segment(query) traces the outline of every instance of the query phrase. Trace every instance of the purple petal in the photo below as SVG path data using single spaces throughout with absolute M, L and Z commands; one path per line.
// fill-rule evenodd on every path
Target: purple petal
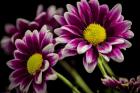
M 77 55 L 77 51 L 74 49 L 67 49 L 66 48 L 62 49 L 59 53 L 59 60 L 64 59 L 66 57 L 74 56 Z
M 66 35 L 62 35 L 60 36 L 55 38 L 55 40 L 58 44 L 61 43 L 67 43 L 73 38 Z
M 60 28 L 56 28 L 54 31 L 54 33 L 58 36 L 63 35 L 70 36 L 68 35 L 73 35 L 73 34 L 64 29 Z
M 26 70 L 20 69 L 14 71 L 10 74 L 9 79 L 11 82 L 10 86 L 9 87 L 10 90 L 18 86 L 25 77 L 27 74 L 25 71 Z
M 121 49 L 115 48 L 113 49 L 112 50 L 112 51 L 109 55 L 114 61 L 119 62 L 123 62 L 124 58 L 124 57 L 121 51 L 119 50 Z
M 15 49 L 15 47 L 11 40 L 11 38 L 5 36 L 5 37 L 2 38 L 1 43 L 1 48 L 8 54 L 12 54 Z
M 64 16 L 66 20 L 66 22 L 70 25 L 74 25 L 80 28 L 80 29 L 84 29 L 84 23 L 74 14 L 67 12 L 65 14 L 64 12 Z
M 112 37 L 108 37 L 107 43 L 108 41 L 111 45 L 115 45 L 124 43 L 124 39 L 122 38 Z
M 83 41 L 83 39 L 81 38 L 77 38 L 73 39 L 66 44 L 65 48 L 68 49 L 76 49 L 79 43 Z
M 42 82 L 42 84 L 33 84 L 33 87 L 35 91 L 35 93 L 46 93 L 47 91 L 47 87 L 46 82 Z
M 20 84 L 20 90 L 26 93 L 30 92 L 29 91 L 30 85 L 31 87 L 32 81 L 33 81 L 31 76 L 26 76 L 22 81 Z
M 103 54 L 100 55 L 108 62 L 110 61 L 110 59 L 107 55 Z
M 32 30 L 39 29 L 39 23 L 38 23 L 34 21 L 32 22 L 30 22 L 28 26 L 30 27 L 28 29 Z
M 54 44 L 51 43 L 47 45 L 43 48 L 42 53 L 46 55 L 46 54 L 54 52 Z
M 113 35 L 116 36 L 120 35 L 120 34 L 125 32 L 129 30 L 131 28 L 132 22 L 130 21 L 125 21 L 121 22 L 116 22 L 111 24 L 109 29 L 111 29 L 110 32 L 113 31 Z
M 56 80 L 57 79 L 57 75 L 55 71 L 52 69 L 50 69 L 48 73 L 46 75 L 46 80 Z
M 134 33 L 131 31 L 129 30 L 121 34 L 121 37 L 128 39 L 133 38 L 134 37 Z
M 17 69 L 22 68 L 26 66 L 23 61 L 22 61 L 19 59 L 14 59 L 7 62 L 8 67 L 10 67 L 12 69 Z
M 47 57 L 52 66 L 53 66 L 58 62 L 59 58 L 58 54 L 54 53 L 51 53 L 47 55 Z
M 16 27 L 12 24 L 7 24 L 6 23 L 5 28 L 6 33 L 11 34 L 11 35 L 17 32 L 17 31 Z
M 112 45 L 111 44 L 106 42 L 107 43 L 103 43 L 97 46 L 98 51 L 101 53 L 106 53 L 104 54 L 111 52 L 112 50 Z
M 109 11 L 109 9 L 108 5 L 104 4 L 100 6 L 100 11 L 98 21 L 101 25 L 103 25 L 103 21 L 106 15 Z
M 41 70 L 43 73 L 44 71 L 45 73 L 46 69 L 47 71 L 50 65 L 49 61 L 48 60 L 44 60 L 43 66 Z
M 34 45 L 33 47 L 33 42 L 32 37 L 33 33 L 29 30 L 27 30 L 25 34 L 25 38 L 24 38 L 27 45 L 30 49 L 33 49 Z
M 16 50 L 15 49 L 14 54 L 15 59 L 18 59 L 24 61 L 22 60 L 27 60 L 28 56 L 27 55 L 23 53 L 18 50 Z
M 91 49 L 89 49 L 86 53 L 86 54 L 83 59 L 83 64 L 85 68 L 85 69 L 88 73 L 92 73 L 96 66 L 98 62 L 97 58 L 98 56 L 97 52 L 95 49 L 94 51 L 92 47 Z
M 72 5 L 71 4 L 67 4 L 66 7 L 68 11 L 69 12 L 73 13 L 78 16 L 78 12 L 77 8 L 76 8 Z
M 80 29 L 73 25 L 64 25 L 66 26 L 62 26 L 61 29 L 65 29 L 64 30 L 69 32 L 73 34 L 73 35 L 80 36 L 82 35 L 82 31 Z
M 63 16 L 57 15 L 54 16 L 54 17 L 57 22 L 61 25 L 66 25 L 67 24 Z
M 99 8 L 99 4 L 98 0 L 90 0 L 89 3 L 89 4 L 91 8 L 92 15 L 93 19 L 92 22 L 98 21 L 97 20 L 99 16 L 100 9 Z
M 47 32 L 46 34 L 45 32 L 45 35 L 42 40 L 41 43 L 41 48 L 42 48 L 53 41 L 53 34 L 51 32 Z
M 41 79 L 43 78 L 42 75 L 42 71 L 38 72 L 35 76 L 35 83 L 37 84 L 41 84 L 43 80 Z
M 20 18 L 18 18 L 16 24 L 17 24 L 17 28 L 19 31 L 23 31 L 27 30 L 29 22 L 28 20 Z
M 49 31 L 46 25 L 44 25 L 41 29 L 39 33 L 39 42 L 42 42 L 43 39 L 47 32 L 48 34 Z
M 37 16 L 42 12 L 43 12 L 43 5 L 41 4 L 39 5 L 38 5 L 36 13 L 36 17 Z
M 45 25 L 43 24 L 45 20 L 44 20 L 46 17 L 46 12 L 42 12 L 35 18 L 35 22 L 39 23 L 39 25 L 43 26 L 41 25 Z
M 90 7 L 86 0 L 82 0 L 82 1 L 77 3 L 78 11 L 80 16 L 84 23 L 85 21 L 87 25 L 88 24 L 92 22 L 93 22 L 91 11 Z
M 29 52 L 29 50 L 27 46 L 23 40 L 19 39 L 18 38 L 15 42 L 16 48 L 20 51 L 26 54 L 30 53 Z
M 117 48 L 126 50 L 126 48 L 130 48 L 132 45 L 128 40 L 124 40 L 124 42 L 125 43 L 116 45 Z
M 82 54 L 86 52 L 86 51 L 92 47 L 92 44 L 89 45 L 85 42 L 80 42 L 77 47 L 77 52 L 78 54 Z
M 109 18 L 109 20 L 116 21 L 119 19 L 122 11 L 122 7 L 121 4 L 116 4 L 110 11 L 108 15 L 107 15 Z
M 32 39 L 32 43 L 33 45 L 32 46 L 37 50 L 39 50 L 39 45 L 40 47 L 39 40 L 39 34 L 37 30 L 34 30 L 33 32 Z
M 15 40 L 23 37 L 23 35 L 21 33 L 17 32 L 16 33 L 12 35 L 11 39 L 12 43 L 15 43 Z

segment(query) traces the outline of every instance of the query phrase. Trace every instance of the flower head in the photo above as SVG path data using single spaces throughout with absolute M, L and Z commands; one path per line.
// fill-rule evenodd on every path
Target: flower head
M 122 62 L 124 59 L 124 57 L 121 51 L 121 49 L 125 49 L 131 47 L 131 43 L 126 39 L 131 39 L 134 35 L 132 31 L 130 30 L 132 23 L 128 20 L 124 20 L 124 18 L 122 14 L 121 15 L 122 9 L 122 8 L 120 4 L 115 5 L 110 11 L 108 7 L 106 4 L 100 5 L 99 4 L 98 0 L 89 0 L 91 1 L 83 0 L 79 1 L 81 2 L 77 2 L 77 7 L 71 6 L 73 5 L 68 4 L 67 7 L 68 12 L 64 12 L 64 16 L 56 15 L 54 16 L 57 21 L 63 26 L 59 28 L 58 28 L 54 31 L 59 37 L 56 38 L 57 43 L 66 43 L 66 46 L 60 51 L 61 59 L 66 58 L 64 57 L 72 56 L 80 54 L 84 54 L 83 61 L 84 66 L 87 72 L 91 73 L 95 68 L 98 62 L 97 58 L 98 60 L 99 55 L 103 56 L 108 62 L 110 60 L 110 58 L 118 62 Z
M 46 81 L 51 80 L 55 80 L 56 78 L 56 74 L 54 70 L 52 68 L 56 63 L 58 60 L 58 54 L 54 53 L 54 48 L 55 46 L 52 33 L 49 30 L 48 31 L 46 26 L 43 26 L 39 32 L 36 30 L 35 29 L 32 33 L 30 30 L 27 30 L 23 39 L 17 39 L 15 42 L 16 49 L 14 52 L 14 59 L 10 60 L 7 64 L 10 68 L 14 70 L 11 74 L 9 78 L 11 82 L 9 89 L 13 89 L 14 88 L 19 87 L 21 92 L 25 93 L 29 93 L 30 90 L 35 92 L 36 93 L 46 93 Z
M 33 21 L 29 21 L 25 19 L 21 18 L 18 18 L 16 22 L 16 26 L 15 26 L 12 24 L 6 24 L 5 26 L 5 30 L 8 35 L 9 36 L 5 36 L 1 41 L 1 45 L 5 52 L 9 54 L 12 54 L 15 49 L 15 45 L 14 44 L 16 39 L 21 38 L 23 37 L 26 31 L 26 30 L 30 29 L 28 30 L 32 30 L 31 31 L 35 29 L 40 30 L 43 25 L 47 25 L 50 30 L 55 29 L 57 27 L 59 27 L 59 25 L 53 17 L 55 14 L 62 15 L 63 13 L 63 9 L 61 8 L 56 9 L 56 7 L 52 5 L 53 6 L 51 6 L 45 11 L 43 11 L 43 6 L 41 5 L 39 5 L 37 11 L 35 19 Z
M 103 79 L 101 79 L 103 84 L 108 87 L 112 88 L 116 88 L 121 90 L 130 91 L 133 93 L 139 93 L 140 91 L 140 76 L 137 76 L 136 80 L 135 78 L 131 78 L 129 81 L 127 78 L 122 78 L 116 79 L 115 77 L 111 77 L 107 76 Z

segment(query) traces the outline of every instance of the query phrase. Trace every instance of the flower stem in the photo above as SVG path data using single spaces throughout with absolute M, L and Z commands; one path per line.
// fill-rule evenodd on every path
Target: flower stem
M 101 72 L 104 77 L 108 75 L 107 74 L 103 66 L 103 60 L 101 56 L 99 56 L 98 61 L 98 66 Z
M 102 63 L 105 69 L 110 76 L 115 76 L 114 72 L 112 70 L 104 59 L 103 58 L 101 58 L 105 61 L 103 62 Z
M 73 93 L 81 93 L 71 82 L 62 75 L 60 73 L 56 72 L 59 79 L 61 80 L 68 86 L 72 89 Z
M 78 73 L 77 71 L 68 64 L 66 63 L 68 62 L 62 61 L 60 62 L 64 69 L 71 74 L 71 75 L 75 80 L 75 81 L 79 87 L 80 87 L 84 90 L 82 91 L 85 91 L 85 93 L 94 93 L 88 86 Z

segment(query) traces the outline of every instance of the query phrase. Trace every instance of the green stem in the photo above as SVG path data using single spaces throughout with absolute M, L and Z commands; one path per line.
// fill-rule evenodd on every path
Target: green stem
M 112 70 L 104 59 L 103 58 L 101 58 L 105 61 L 103 62 L 102 63 L 107 72 L 110 76 L 115 76 L 115 75 Z
M 83 90 L 84 91 L 86 92 L 84 93 L 95 93 L 93 92 L 92 91 L 85 82 L 74 68 L 73 68 L 68 64 L 66 63 L 68 62 L 62 61 L 60 62 L 64 69 L 71 74 L 71 75 L 75 80 L 77 84 L 78 86 L 79 84 L 79 88 L 80 86 Z
M 103 60 L 101 56 L 99 56 L 98 61 L 98 66 L 101 72 L 104 77 L 108 75 L 107 74 L 103 66 Z
M 81 93 L 71 82 L 62 75 L 60 73 L 56 72 L 59 79 L 61 80 L 68 86 L 72 89 L 73 93 Z

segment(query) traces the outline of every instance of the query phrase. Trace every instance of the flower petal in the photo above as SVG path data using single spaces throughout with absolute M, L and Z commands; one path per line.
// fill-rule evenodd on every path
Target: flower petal
M 64 59 L 66 57 L 73 56 L 77 55 L 77 51 L 74 49 L 67 49 L 66 48 L 62 49 L 59 53 L 59 60 Z
M 35 84 L 34 82 L 33 87 L 35 91 L 35 93 L 46 93 L 47 91 L 47 87 L 46 82 L 42 82 L 42 84 Z
M 92 47 L 92 44 L 88 45 L 87 44 L 86 42 L 80 42 L 77 47 L 77 52 L 78 54 L 82 54 L 86 52 L 86 51 Z
M 97 21 L 99 16 L 100 9 L 99 8 L 99 4 L 98 0 L 90 0 L 89 2 L 90 8 L 91 6 L 92 18 L 93 19 L 92 22 L 93 22 Z
M 44 72 L 49 68 L 50 64 L 48 60 L 44 60 L 44 64 L 41 70 L 43 72 Z
M 17 26 L 17 28 L 19 31 L 23 31 L 22 32 L 27 30 L 29 22 L 28 20 L 20 18 L 18 18 L 16 22 Z
M 81 2 L 77 2 L 77 6 L 78 10 L 80 16 L 84 23 L 85 22 L 87 24 L 89 24 L 93 22 L 92 17 L 91 10 L 89 5 L 86 0 L 82 0 Z
M 48 73 L 46 75 L 46 80 L 56 80 L 57 79 L 57 75 L 55 71 L 52 69 L 50 69 Z
M 13 35 L 14 33 L 18 32 L 18 31 L 14 25 L 12 24 L 7 24 L 6 23 L 5 28 L 6 33 Z
M 23 63 L 20 59 L 14 59 L 7 62 L 8 67 L 10 67 L 12 69 L 17 69 L 25 67 L 24 61 Z
M 113 49 L 112 50 L 112 51 L 109 55 L 114 61 L 119 62 L 123 62 L 124 58 L 124 57 L 121 51 L 119 50 L 121 49 L 115 48 Z
M 130 48 L 132 45 L 128 40 L 124 40 L 124 43 L 122 44 L 118 44 L 116 47 L 120 48 L 118 49 L 122 49 L 126 50 L 126 48 Z
M 13 43 L 12 42 L 10 37 L 5 37 L 7 36 L 3 37 L 0 43 L 1 43 L 1 48 L 8 54 L 12 54 L 15 49 L 15 47 Z
M 16 48 L 23 53 L 28 54 L 29 53 L 29 49 L 23 40 L 19 39 L 18 38 L 15 42 Z
M 108 53 L 112 51 L 112 45 L 111 44 L 106 42 L 107 43 L 103 43 L 97 46 L 98 51 L 101 53 Z
M 47 45 L 43 48 L 42 53 L 46 55 L 46 54 L 54 52 L 54 44 L 51 43 Z
M 55 38 L 55 40 L 57 44 L 62 43 L 68 43 L 72 38 L 66 35 L 62 35 L 60 36 Z
M 115 45 L 124 43 L 124 39 L 122 38 L 112 37 L 108 37 L 108 38 L 107 42 L 111 44 L 111 45 Z
M 97 51 L 92 49 L 93 48 L 89 49 L 86 53 L 86 54 L 83 59 L 83 64 L 85 68 L 88 73 L 92 73 L 96 66 L 98 62 L 97 58 L 98 56 Z
M 75 13 L 73 14 L 78 15 L 78 11 L 77 8 L 76 8 L 72 5 L 71 4 L 67 4 L 66 7 L 68 11 L 68 12 Z
M 55 20 L 61 25 L 66 25 L 67 23 L 64 18 L 63 16 L 59 15 L 54 15 Z
M 74 25 L 80 28 L 81 29 L 85 28 L 84 27 L 84 23 L 78 18 L 80 17 L 78 17 L 74 14 L 67 12 L 65 14 L 64 12 L 64 16 L 66 20 L 66 22 L 70 25 Z
M 43 78 L 42 75 L 42 71 L 38 72 L 35 76 L 35 83 L 37 84 L 41 84 L 43 80 L 41 79 Z
M 82 40 L 83 42 L 83 39 L 81 38 L 76 38 L 74 39 L 73 39 L 66 44 L 65 48 L 68 49 L 76 49 L 78 45 Z
M 58 54 L 54 53 L 51 53 L 47 55 L 47 57 L 52 66 L 53 66 L 58 62 L 59 58 Z
M 109 16 L 109 20 L 113 21 L 117 21 L 120 17 L 122 11 L 122 7 L 121 4 L 117 4 L 108 12 L 110 13 L 106 16 Z

